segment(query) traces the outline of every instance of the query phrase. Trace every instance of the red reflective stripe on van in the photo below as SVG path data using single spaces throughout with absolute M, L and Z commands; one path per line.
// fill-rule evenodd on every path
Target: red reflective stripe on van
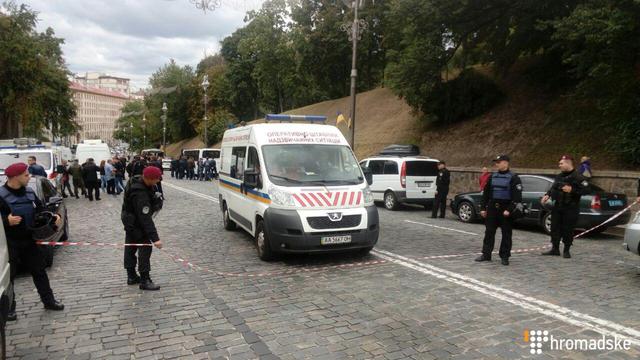
M 295 194 L 293 194 L 294 199 L 299 203 L 303 206 L 301 207 L 307 207 L 307 206 L 302 199 Z
M 362 197 L 362 192 L 358 192 L 357 200 L 356 201 L 356 205 L 359 205 L 361 201 Z
M 336 193 L 333 193 L 335 198 L 333 204 L 333 206 L 337 206 L 339 201 L 340 195 L 340 193 L 338 192 L 334 192 Z
M 314 201 L 311 201 L 309 197 L 305 196 L 307 195 L 303 193 L 301 195 L 308 203 L 311 207 L 314 207 L 315 206 L 313 202 Z
M 322 207 L 323 205 L 319 199 L 312 193 L 309 193 L 309 197 L 310 196 L 314 199 L 318 206 Z
M 353 205 L 353 202 L 355 193 L 353 192 L 352 191 L 350 197 L 349 201 L 349 205 Z
M 331 203 L 330 202 L 324 194 L 320 193 L 318 193 L 318 196 L 324 201 L 327 206 L 331 206 Z
M 342 195 L 342 200 L 341 204 L 343 207 L 346 203 L 347 198 L 348 194 L 347 192 L 343 192 Z

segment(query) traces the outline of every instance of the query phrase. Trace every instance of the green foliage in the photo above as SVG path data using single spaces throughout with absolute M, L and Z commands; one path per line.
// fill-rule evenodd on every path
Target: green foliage
M 42 33 L 36 32 L 37 14 L 25 5 L 17 6 L 13 1 L 3 4 L 6 13 L 0 12 L 0 137 L 6 138 L 18 136 L 19 129 L 23 129 L 23 135 L 41 138 L 43 128 L 49 129 L 55 137 L 74 134 L 79 126 L 73 120 L 77 108 L 73 102 L 67 78 L 68 72 L 65 65 L 60 47 L 64 40 L 56 37 L 52 29 L 48 28 Z
M 461 73 L 455 79 L 439 84 L 428 97 L 429 101 L 429 107 L 426 112 L 435 116 L 435 121 L 440 124 L 449 124 L 474 117 L 482 114 L 496 105 L 504 98 L 504 94 L 495 83 L 492 79 L 472 69 L 467 69 Z
M 143 122 L 143 117 L 146 112 L 145 104 L 141 101 L 132 101 L 125 104 L 122 109 L 122 114 L 116 123 L 116 129 L 113 134 L 113 138 L 130 144 L 131 148 L 136 151 L 141 151 L 144 147 L 144 138 L 145 132 L 147 137 L 147 145 L 153 144 L 151 139 L 155 136 L 151 136 L 148 118 L 146 122 Z

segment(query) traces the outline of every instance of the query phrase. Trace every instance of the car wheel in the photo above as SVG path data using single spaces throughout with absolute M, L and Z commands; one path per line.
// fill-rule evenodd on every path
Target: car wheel
M 227 207 L 226 202 L 223 206 L 223 221 L 225 230 L 232 231 L 236 229 L 236 223 L 230 218 L 229 211 Z
M 465 223 L 469 223 L 473 222 L 476 218 L 476 212 L 474 207 L 471 203 L 467 201 L 464 201 L 459 204 L 457 211 L 458 218 L 463 222 Z
M 394 192 L 390 191 L 389 191 L 385 193 L 384 198 L 384 204 L 386 209 L 393 211 L 397 209 L 398 205 L 397 198 Z
M 1 360 L 5 360 L 6 358 L 6 323 L 3 321 L 0 325 L 0 347 L 1 345 L 0 352 L 0 358 Z
M 546 213 L 543 217 L 541 222 L 544 232 L 550 235 L 551 233 L 551 222 L 552 218 L 551 217 L 551 213 Z
M 256 246 L 259 258 L 264 261 L 269 261 L 273 259 L 273 252 L 272 252 L 269 240 L 264 229 L 264 223 L 261 219 L 256 226 L 256 231 L 255 238 Z
M 60 239 L 62 240 L 60 241 L 68 241 L 69 239 L 69 235 L 68 237 L 69 231 L 68 217 L 65 213 L 65 220 L 64 231 Z

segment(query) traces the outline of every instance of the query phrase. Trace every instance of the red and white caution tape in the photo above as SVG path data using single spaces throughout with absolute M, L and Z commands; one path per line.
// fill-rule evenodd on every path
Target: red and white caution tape
M 454 254 L 448 255 L 440 255 L 420 257 L 420 259 L 426 259 L 424 260 L 433 259 L 441 259 L 461 257 L 470 256 L 483 255 L 479 252 L 477 253 Z M 551 247 L 551 245 L 547 245 L 539 247 L 520 249 L 511 250 L 511 253 L 524 253 L 534 251 L 544 250 L 547 248 Z M 499 251 L 494 251 L 493 254 L 499 254 Z
M 616 219 L 631 209 L 634 205 L 638 204 L 638 199 L 631 204 L 605 221 L 602 223 L 577 235 L 573 237 L 576 239 L 601 227 L 607 224 Z

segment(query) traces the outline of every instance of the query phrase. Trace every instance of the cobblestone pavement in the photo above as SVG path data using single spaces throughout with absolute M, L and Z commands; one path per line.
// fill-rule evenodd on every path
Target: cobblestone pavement
M 549 240 L 536 229 L 518 228 L 514 235 L 514 249 L 525 249 L 514 253 L 509 268 L 496 262 L 479 264 L 472 261 L 481 247 L 483 225 L 459 223 L 451 215 L 442 221 L 429 218 L 423 209 L 407 207 L 393 213 L 380 208 L 381 236 L 377 248 L 365 258 L 350 254 L 286 257 L 271 263 L 259 261 L 250 237 L 242 231 L 224 232 L 214 183 L 166 180 L 166 207 L 155 219 L 166 249 L 152 253 L 152 278 L 163 288 L 158 292 L 143 292 L 134 286 L 127 286 L 120 248 L 91 246 L 58 248 L 50 274 L 53 290 L 67 308 L 62 313 L 43 310 L 29 276 L 17 279 L 18 320 L 7 327 L 9 357 L 24 359 L 157 359 L 174 358 L 197 359 L 444 359 L 589 358 L 636 359 L 640 357 L 640 267 L 640 258 L 622 249 L 622 238 L 603 235 L 578 240 L 573 249 L 574 259 L 541 257 L 537 255 Z M 121 199 L 104 195 L 101 202 L 67 199 L 72 241 L 124 242 L 120 215 Z M 530 343 L 524 340 L 524 330 L 544 330 L 556 339 L 599 339 L 604 335 L 623 335 L 635 342 L 629 351 L 571 351 L 551 350 L 546 342 L 541 355 L 530 355 Z M 178 259 L 192 263 L 196 270 Z

